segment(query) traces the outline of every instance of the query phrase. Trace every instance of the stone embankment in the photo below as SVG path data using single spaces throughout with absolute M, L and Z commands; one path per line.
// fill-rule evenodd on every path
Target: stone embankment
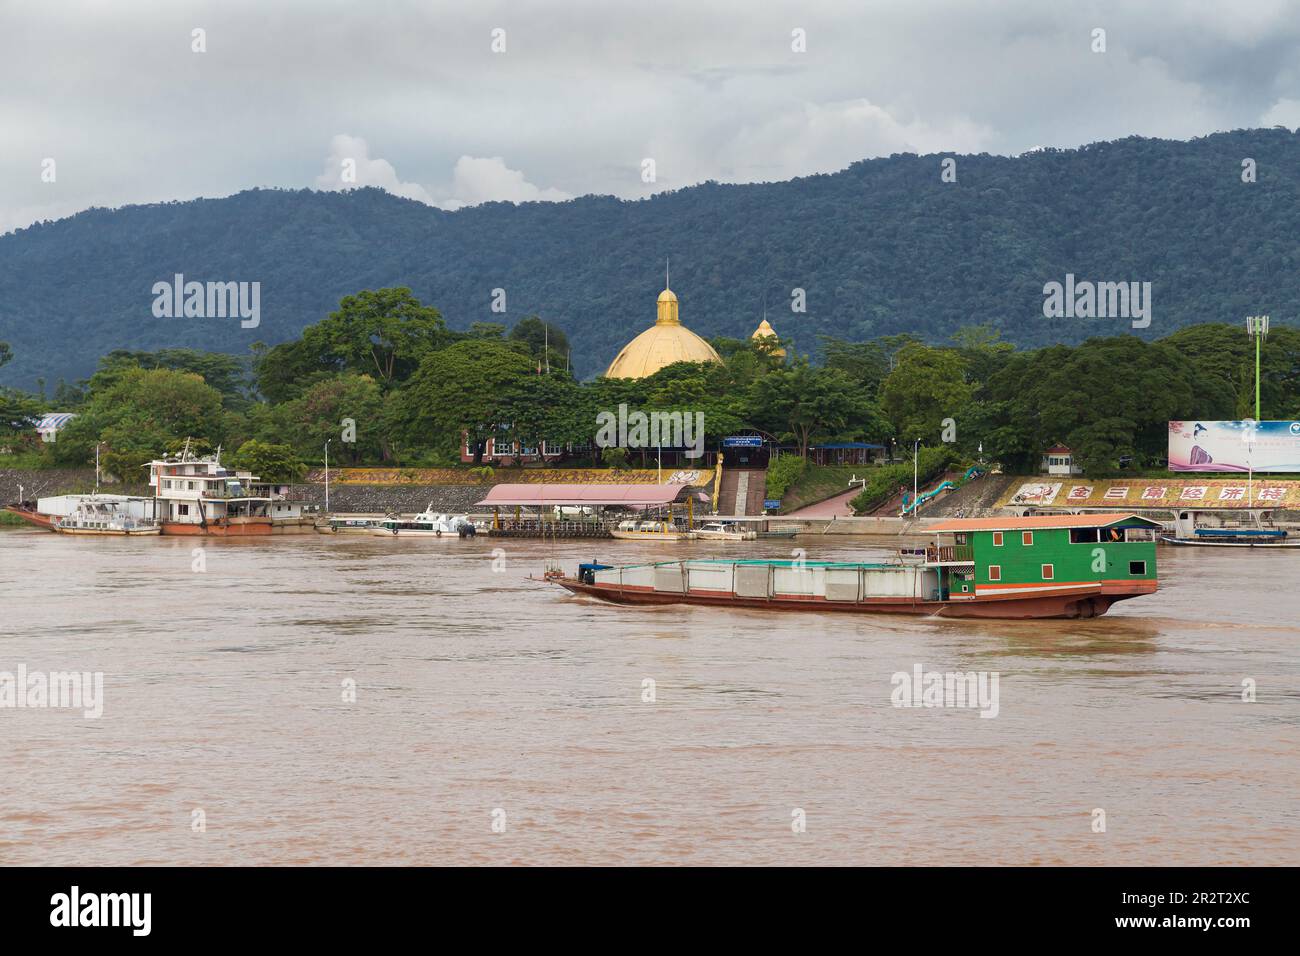
M 95 468 L 62 468 L 33 470 L 0 468 L 0 505 L 18 501 L 20 493 L 27 500 L 64 494 L 87 494 L 93 492 L 95 487 Z M 116 494 L 147 495 L 152 494 L 146 482 L 133 485 L 112 484 L 102 486 L 100 491 Z
M 407 514 L 419 513 L 429 507 L 435 512 L 454 513 L 458 514 L 484 511 L 475 504 L 486 496 L 491 486 L 474 484 L 414 485 L 369 485 L 357 484 L 335 485 L 331 480 L 329 498 L 330 510 L 337 514 L 381 515 L 390 513 Z M 295 495 L 305 504 L 318 506 L 323 512 L 325 503 L 324 483 L 295 487 Z

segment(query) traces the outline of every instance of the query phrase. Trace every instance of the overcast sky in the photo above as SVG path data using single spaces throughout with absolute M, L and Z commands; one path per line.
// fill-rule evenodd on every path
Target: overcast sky
M 562 199 L 593 192 L 634 198 L 711 179 L 743 183 L 834 171 L 858 159 L 905 151 L 1018 153 L 1036 146 L 1071 146 L 1134 134 L 1180 139 L 1243 126 L 1300 125 L 1300 1 L 1204 0 L 1123 2 L 912 0 L 765 3 L 760 0 L 475 2 L 240 0 L 0 0 L 0 232 L 86 208 L 230 194 L 254 186 L 341 188 L 344 160 L 356 160 L 356 184 L 374 184 L 448 209 L 488 200 Z M 655 183 L 642 182 L 644 158 L 655 160 Z M 493 52 L 493 29 L 504 29 L 505 52 Z M 805 31 L 806 53 L 792 50 L 794 30 Z M 193 52 L 195 28 L 205 31 L 206 52 Z M 1105 53 L 1093 53 L 1096 28 L 1105 29 Z M 46 159 L 54 159 L 54 182 L 41 181 Z

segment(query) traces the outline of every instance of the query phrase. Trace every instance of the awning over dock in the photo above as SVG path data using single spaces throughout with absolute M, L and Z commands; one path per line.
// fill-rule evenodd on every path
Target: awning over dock
M 685 500 L 690 494 L 688 485 L 674 484 L 498 484 L 491 488 L 486 498 L 476 503 L 481 506 L 620 506 L 632 508 L 662 506 Z

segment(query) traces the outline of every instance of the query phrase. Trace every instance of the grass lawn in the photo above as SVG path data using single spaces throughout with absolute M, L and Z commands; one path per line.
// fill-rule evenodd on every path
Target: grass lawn
M 871 473 L 875 466 L 867 465 L 819 466 L 809 463 L 802 476 L 785 492 L 779 513 L 786 513 L 849 490 L 849 477 L 854 476 L 861 478 Z

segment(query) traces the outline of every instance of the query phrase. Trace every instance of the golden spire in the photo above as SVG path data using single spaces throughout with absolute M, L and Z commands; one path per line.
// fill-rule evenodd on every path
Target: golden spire
M 786 355 L 785 350 L 776 345 L 778 338 L 777 334 L 764 315 L 764 317 L 759 325 L 752 334 L 751 337 L 755 342 L 771 339 L 773 347 L 771 354 L 780 358 L 785 358 Z
M 676 296 L 668 287 L 658 296 L 657 305 L 657 314 L 656 325 L 668 325 L 677 326 L 681 324 L 678 314 L 678 301 Z

